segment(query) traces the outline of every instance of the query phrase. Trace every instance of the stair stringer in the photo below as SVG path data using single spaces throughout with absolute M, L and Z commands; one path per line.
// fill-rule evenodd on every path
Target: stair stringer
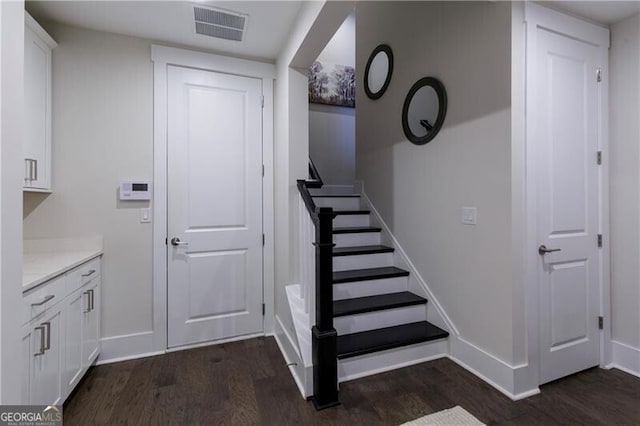
M 390 229 L 364 191 L 362 189 L 361 196 L 361 201 L 367 209 L 371 211 L 372 226 L 379 226 L 382 230 L 382 240 L 395 248 L 394 256 L 395 266 L 410 271 L 409 277 L 408 290 L 424 297 L 428 300 L 427 309 L 427 320 L 440 328 L 444 329 L 450 333 L 449 339 L 458 339 L 459 333 L 457 329 L 440 304 L 437 299 L 408 256 L 398 241 L 394 236 Z M 451 355 L 451 344 L 447 345 L 447 355 Z

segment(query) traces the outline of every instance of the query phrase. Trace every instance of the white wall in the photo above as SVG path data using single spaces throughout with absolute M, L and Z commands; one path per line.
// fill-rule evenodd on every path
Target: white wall
M 362 2 L 357 5 L 356 39 L 356 69 L 363 69 L 369 54 L 380 43 L 389 44 L 394 54 L 394 74 L 386 93 L 378 101 L 369 100 L 364 93 L 361 73 L 357 73 L 356 146 L 356 179 L 363 179 L 365 191 L 459 331 L 463 339 L 508 364 L 516 362 L 513 342 L 511 222 L 511 4 L 499 2 Z M 412 84 L 423 76 L 434 76 L 442 81 L 447 91 L 449 106 L 442 132 L 427 145 L 417 146 L 407 141 L 401 127 L 401 113 L 404 99 Z M 460 209 L 464 206 L 477 206 L 477 226 L 461 225 Z
M 614 340 L 614 362 L 623 362 L 616 357 L 617 349 L 626 349 L 631 354 L 635 348 L 635 367 L 627 365 L 628 368 L 635 368 L 636 374 L 640 374 L 640 118 L 640 14 L 611 26 L 610 73 L 610 188 L 611 278 L 612 339 Z
M 22 381 L 20 365 L 20 310 L 22 306 L 22 239 L 21 204 L 23 161 L 24 155 L 22 149 L 24 117 L 23 112 L 24 1 L 14 1 L 12 2 L 0 2 L 0 404 L 21 404 L 21 389 Z
M 295 332 L 285 290 L 286 285 L 298 283 L 297 258 L 299 252 L 297 230 L 297 208 L 298 192 L 295 180 L 307 178 L 308 172 L 309 117 L 308 106 L 308 88 L 307 69 L 322 50 L 353 6 L 352 2 L 336 2 L 314 1 L 303 4 L 285 44 L 280 52 L 276 61 L 275 128 L 274 148 L 275 248 L 275 287 L 276 337 L 281 345 L 288 362 L 298 362 L 293 368 L 301 389 L 305 386 L 304 370 L 294 338 Z
M 59 44 L 53 53 L 53 191 L 52 195 L 24 194 L 24 235 L 27 239 L 104 235 L 102 335 L 110 337 L 152 330 L 152 224 L 140 224 L 140 207 L 148 206 L 148 202 L 119 202 L 117 190 L 120 179 L 135 178 L 152 179 L 153 76 L 149 41 L 136 38 L 80 29 L 59 24 L 43 22 L 44 27 Z
M 325 184 L 332 185 L 353 185 L 355 176 L 355 109 L 352 108 L 309 103 L 309 153 Z M 337 64 L 355 67 L 355 13 L 352 12 L 345 20 L 319 55 L 317 60 L 325 64 Z

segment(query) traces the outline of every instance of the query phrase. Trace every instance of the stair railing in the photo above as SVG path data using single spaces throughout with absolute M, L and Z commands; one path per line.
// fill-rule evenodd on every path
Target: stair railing
M 312 329 L 313 403 L 318 410 L 338 405 L 337 354 L 337 334 L 333 322 L 333 260 L 332 256 L 333 246 L 332 223 L 335 216 L 332 208 L 317 207 L 309 191 L 310 188 L 319 188 L 323 183 L 310 159 L 309 167 L 312 180 L 298 180 L 297 185 L 300 195 L 299 205 L 300 221 L 301 279 L 302 297 L 305 303 L 305 310 L 309 315 Z

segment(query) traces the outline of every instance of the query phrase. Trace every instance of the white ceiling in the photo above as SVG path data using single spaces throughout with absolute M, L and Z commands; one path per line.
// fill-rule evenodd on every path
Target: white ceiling
M 300 1 L 120 1 L 27 1 L 26 8 L 37 20 L 51 20 L 79 27 L 139 37 L 153 40 L 220 52 L 269 61 L 274 61 L 290 30 L 302 3 Z M 249 15 L 244 40 L 240 42 L 219 39 L 201 35 L 195 33 L 193 5 L 210 6 Z
M 590 20 L 607 26 L 621 21 L 640 12 L 640 0 L 636 1 L 617 1 L 613 0 L 597 1 L 563 1 L 553 0 L 540 2 L 541 4 L 550 6 L 554 8 L 566 11 L 577 16 L 586 18 Z

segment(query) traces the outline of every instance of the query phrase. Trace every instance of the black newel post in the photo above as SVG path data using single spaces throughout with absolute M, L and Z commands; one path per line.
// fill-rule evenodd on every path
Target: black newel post
M 316 261 L 316 324 L 312 329 L 312 347 L 314 390 L 313 403 L 318 410 L 338 405 L 337 356 L 337 334 L 333 324 L 333 267 L 332 250 L 333 246 L 332 223 L 334 216 L 332 208 L 319 208 L 318 213 L 318 223 L 316 227 L 316 241 L 315 245 Z

